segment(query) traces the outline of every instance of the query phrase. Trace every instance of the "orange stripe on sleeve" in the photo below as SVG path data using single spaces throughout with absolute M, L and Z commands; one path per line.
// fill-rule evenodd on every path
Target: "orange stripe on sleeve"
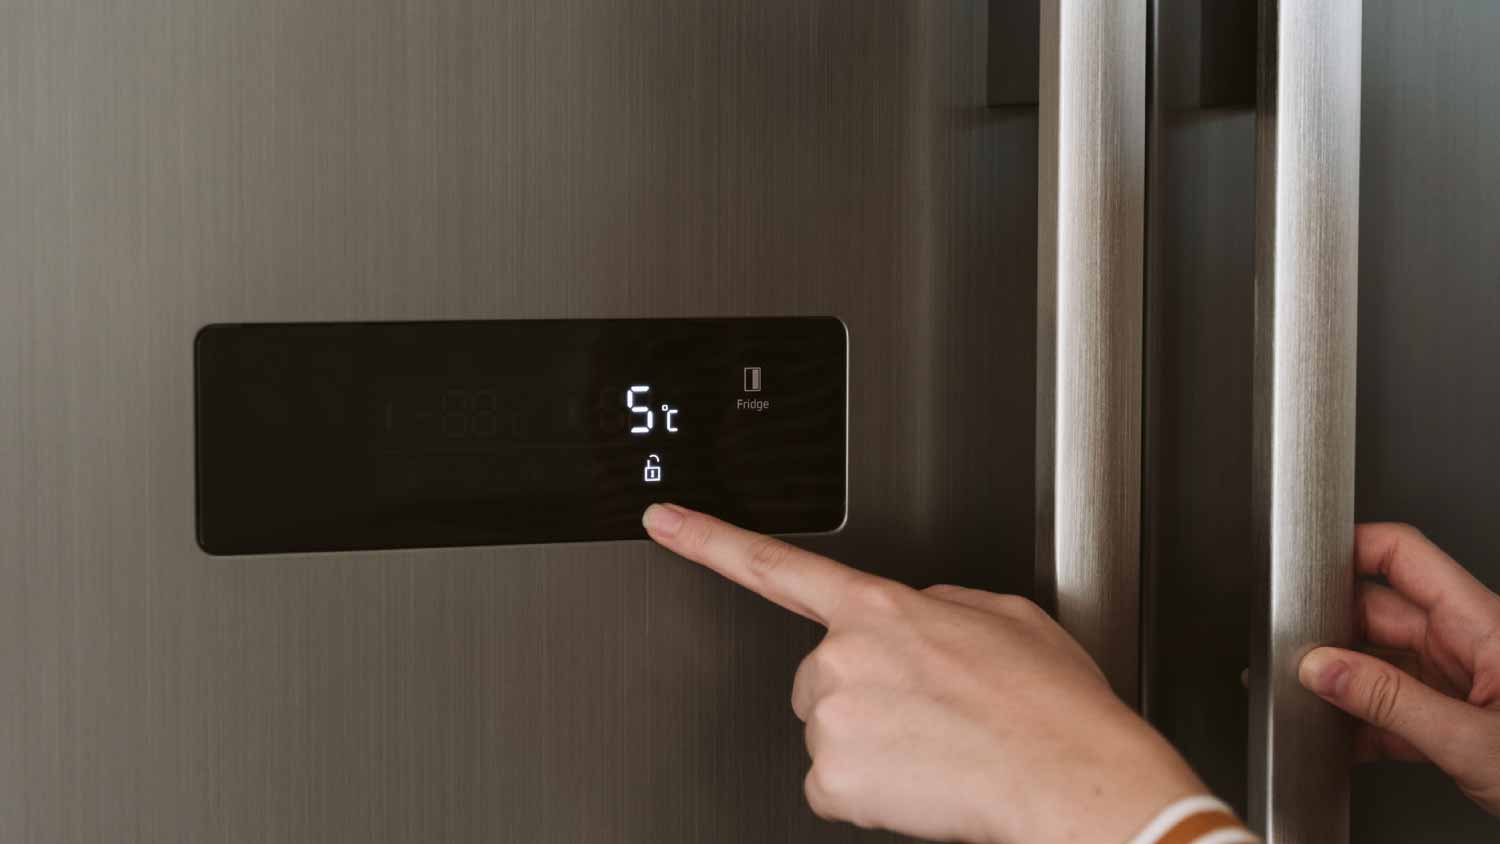
M 1231 813 L 1220 811 L 1206 811 L 1189 815 L 1181 820 L 1157 839 L 1157 844 L 1192 844 L 1205 835 L 1222 830 L 1243 828 L 1237 819 Z

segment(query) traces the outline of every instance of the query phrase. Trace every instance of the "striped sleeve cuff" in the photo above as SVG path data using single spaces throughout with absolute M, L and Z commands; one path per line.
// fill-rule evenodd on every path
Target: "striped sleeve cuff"
M 1248 831 L 1225 803 L 1210 795 L 1199 795 L 1179 799 L 1165 808 L 1139 833 L 1128 844 L 1259 844 L 1260 839 Z

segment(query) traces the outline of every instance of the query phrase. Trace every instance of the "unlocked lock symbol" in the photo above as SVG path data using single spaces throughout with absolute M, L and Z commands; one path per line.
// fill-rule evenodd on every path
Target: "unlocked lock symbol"
M 662 469 L 659 456 L 655 454 L 650 454 L 646 460 L 643 475 L 644 482 L 651 483 L 660 482 L 662 479 Z

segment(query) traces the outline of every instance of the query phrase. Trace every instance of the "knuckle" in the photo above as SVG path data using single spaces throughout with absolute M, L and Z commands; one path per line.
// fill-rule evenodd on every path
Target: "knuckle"
M 1037 604 L 1029 599 L 1022 596 L 1012 594 L 996 595 L 995 606 L 1000 613 L 1020 620 L 1036 620 L 1046 616 L 1045 611 Z
M 837 677 L 856 661 L 854 652 L 856 647 L 846 639 L 829 638 L 810 653 L 807 658 L 810 663 L 810 669 L 827 678 Z
M 823 783 L 826 776 L 824 772 L 825 765 L 815 763 L 805 778 L 804 783 L 804 794 L 808 804 L 814 814 L 825 820 L 839 820 L 838 811 L 831 796 L 826 790 Z
M 1401 538 L 1411 540 L 1425 540 L 1426 536 L 1419 528 L 1412 524 L 1403 522 L 1397 522 L 1390 525 L 1391 529 L 1397 533 Z
M 900 588 L 895 583 L 874 577 L 868 577 L 858 581 L 850 587 L 848 597 L 854 601 L 855 605 L 866 611 L 883 613 L 895 611 L 898 605 Z
M 847 734 L 860 717 L 858 703 L 849 695 L 835 692 L 824 696 L 812 705 L 807 722 L 810 729 L 814 729 L 825 735 Z
M 925 588 L 922 592 L 935 597 L 942 597 L 955 595 L 966 591 L 961 587 L 951 584 L 935 584 Z
M 1394 724 L 1402 691 L 1402 680 L 1399 672 L 1388 669 L 1382 669 L 1375 672 L 1368 685 L 1365 704 L 1368 720 L 1377 726 L 1388 728 Z
M 848 764 L 840 757 L 828 756 L 815 761 L 807 780 L 807 791 L 811 802 L 816 794 L 816 804 L 833 816 L 848 818 L 849 809 L 857 802 L 860 775 L 857 766 Z
M 752 572 L 764 576 L 770 575 L 787 561 L 791 553 L 792 547 L 784 542 L 773 537 L 758 537 L 750 547 L 748 555 L 748 566 Z
M 877 634 L 858 630 L 837 632 L 828 634 L 818 648 L 828 650 L 826 656 L 844 667 L 852 667 L 863 664 L 873 658 L 877 658 L 884 653 L 883 637 Z
M 839 683 L 844 673 L 843 664 L 839 659 L 829 653 L 825 647 L 821 646 L 805 657 L 798 670 L 794 685 L 794 696 L 797 692 L 797 686 L 805 686 L 804 693 L 813 693 L 821 689 L 827 689 Z
M 888 653 L 875 642 L 865 635 L 844 633 L 830 636 L 804 658 L 805 673 L 809 682 L 815 681 L 819 689 L 831 690 L 884 675 L 888 666 Z

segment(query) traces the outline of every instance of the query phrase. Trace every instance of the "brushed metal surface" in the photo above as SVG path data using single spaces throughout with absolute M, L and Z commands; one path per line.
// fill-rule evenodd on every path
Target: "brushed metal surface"
M 1350 720 L 1300 687 L 1296 675 L 1301 656 L 1317 643 L 1352 643 L 1354 472 L 1360 146 L 1361 3 L 1342 0 L 1266 0 L 1262 3 L 1260 84 L 1257 131 L 1256 319 L 1254 501 L 1256 563 L 1264 580 L 1252 620 L 1250 821 L 1273 844 L 1327 844 L 1349 840 Z
M 1136 702 L 1139 685 L 1140 494 L 1145 140 L 1146 0 L 1047 0 L 1042 8 L 1038 197 L 1037 498 L 1036 553 L 1038 592 L 1064 625 L 1090 651 L 1124 700 Z
M 818 637 L 814 627 L 644 543 L 210 559 L 193 545 L 191 337 L 215 321 L 838 314 L 851 330 L 850 519 L 844 532 L 804 544 L 920 586 L 941 580 L 1022 593 L 1032 584 L 1037 147 L 1034 111 L 985 109 L 985 3 L 828 0 L 431 0 L 263 0 L 12 0 L 0 12 L 0 677 L 0 842 L 725 842 L 881 840 L 885 837 L 817 821 L 801 802 L 806 750 L 787 702 L 793 668 Z
M 1358 396 L 1356 520 L 1404 521 L 1416 525 L 1493 590 L 1500 590 L 1500 560 L 1493 526 L 1500 469 L 1500 396 L 1493 364 L 1500 356 L 1500 126 L 1500 4 L 1478 0 L 1365 0 L 1363 45 Z M 1352 839 L 1360 844 L 1389 844 L 1427 840 L 1484 844 L 1500 840 L 1500 821 L 1472 804 L 1438 768 L 1389 762 L 1359 767 L 1352 782 Z

